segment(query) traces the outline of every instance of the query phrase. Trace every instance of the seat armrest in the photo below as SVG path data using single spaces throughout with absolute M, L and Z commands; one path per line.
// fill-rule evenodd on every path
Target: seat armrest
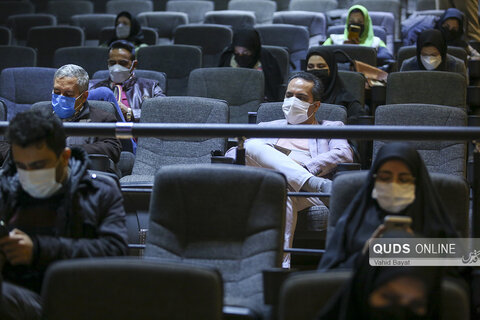
M 259 319 L 258 315 L 252 310 L 248 308 L 244 307 L 234 306 L 224 306 L 223 309 L 223 320 L 255 320 Z
M 271 268 L 273 269 L 263 270 L 263 285 L 264 303 L 270 305 L 277 305 L 279 300 L 279 295 L 281 287 L 286 279 L 295 271 L 291 269 L 275 268 Z
M 248 112 L 248 124 L 256 124 L 257 118 L 257 112 Z

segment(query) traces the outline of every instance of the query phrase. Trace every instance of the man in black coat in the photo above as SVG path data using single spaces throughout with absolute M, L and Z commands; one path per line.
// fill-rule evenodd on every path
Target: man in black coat
M 75 258 L 125 255 L 127 250 L 127 234 L 122 196 L 117 183 L 111 177 L 87 172 L 88 157 L 84 149 L 76 147 L 66 147 L 66 138 L 62 123 L 59 118 L 47 110 L 30 110 L 16 115 L 10 124 L 7 134 L 11 147 L 11 156 L 0 171 L 0 263 L 3 267 L 2 299 L 0 303 L 0 319 L 39 319 L 41 315 L 41 303 L 39 294 L 44 274 L 48 266 L 55 261 Z

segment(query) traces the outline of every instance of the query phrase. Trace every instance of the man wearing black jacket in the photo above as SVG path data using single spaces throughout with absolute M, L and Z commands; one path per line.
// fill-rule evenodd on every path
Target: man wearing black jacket
M 11 156 L 0 171 L 0 217 L 8 232 L 0 235 L 0 257 L 3 267 L 2 299 L 0 303 L 0 319 L 41 319 L 41 303 L 39 294 L 44 274 L 48 266 L 55 261 L 74 258 L 125 255 L 127 248 L 127 235 L 122 196 L 117 183 L 110 177 L 87 172 L 88 157 L 84 149 L 76 147 L 68 148 L 65 142 L 66 138 L 62 123 L 55 115 L 48 111 L 30 110 L 16 115 L 10 124 L 7 134 L 11 147 Z

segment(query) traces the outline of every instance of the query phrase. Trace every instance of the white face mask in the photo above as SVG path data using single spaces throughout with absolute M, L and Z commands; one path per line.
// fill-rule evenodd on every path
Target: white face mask
M 289 98 L 285 98 L 282 107 L 286 120 L 291 124 L 300 124 L 308 120 L 309 118 L 308 114 L 308 110 L 311 104 L 307 102 L 302 101 L 294 96 Z
M 56 181 L 56 167 L 52 167 L 54 168 L 31 170 L 25 170 L 17 168 L 19 180 L 21 184 L 23 189 L 31 196 L 35 198 L 48 198 L 59 190 L 62 186 L 62 184 Z
M 122 66 L 118 64 L 116 64 L 112 66 L 107 67 L 109 68 L 110 77 L 111 81 L 118 84 L 122 83 L 128 79 L 130 77 L 131 73 L 131 67 L 130 69 Z
M 442 60 L 441 56 L 433 56 L 421 55 L 421 59 L 422 63 L 426 70 L 433 70 L 435 69 L 441 64 Z
M 409 205 L 415 200 L 415 184 L 410 183 L 408 184 L 404 184 L 381 182 L 376 182 L 371 195 L 373 199 L 376 199 L 380 207 L 386 211 L 392 213 L 399 213 Z
M 127 38 L 130 34 L 130 26 L 121 23 L 116 26 L 116 34 L 117 38 L 122 39 L 123 39 Z

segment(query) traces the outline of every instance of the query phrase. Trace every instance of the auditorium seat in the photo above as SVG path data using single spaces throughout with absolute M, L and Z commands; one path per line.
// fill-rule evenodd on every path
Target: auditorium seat
M 345 88 L 356 100 L 360 102 L 361 106 L 365 104 L 365 77 L 362 73 L 358 72 L 351 71 L 339 70 L 338 74 L 345 86 Z
M 10 16 L 7 21 L 7 26 L 12 30 L 13 38 L 13 43 L 17 45 L 25 45 L 27 40 L 28 32 L 32 27 L 39 26 L 53 26 L 57 24 L 57 20 L 55 16 L 50 14 L 38 13 L 30 14 L 18 14 Z
M 205 24 L 217 24 L 231 26 L 233 30 L 245 28 L 253 28 L 255 24 L 255 14 L 252 12 L 236 10 L 223 10 L 219 11 L 210 11 L 205 14 Z
M 309 32 L 310 39 L 309 46 L 315 46 L 321 44 L 318 42 L 326 40 L 326 18 L 324 14 L 320 12 L 296 11 L 285 11 L 281 12 L 274 12 L 273 24 L 289 24 L 307 27 Z
M 248 112 L 257 111 L 260 104 L 264 99 L 264 76 L 262 71 L 246 68 L 227 68 L 203 68 L 197 69 L 191 72 L 188 84 L 188 95 L 191 96 L 203 97 L 224 100 L 228 103 L 230 110 L 230 123 L 248 123 Z
M 416 56 L 416 46 L 415 45 L 411 46 L 403 46 L 399 48 L 397 55 L 397 64 L 399 68 L 399 70 L 402 65 L 403 61 L 409 58 Z M 468 60 L 467 61 L 468 57 L 466 50 L 460 47 L 456 47 L 450 46 L 447 49 L 447 53 L 450 55 L 462 60 L 466 65 Z
M 162 167 L 156 174 L 150 209 L 149 228 L 145 256 L 159 258 L 165 261 L 180 261 L 191 264 L 211 266 L 219 269 L 224 281 L 224 306 L 246 306 L 265 318 L 269 311 L 263 302 L 262 270 L 281 266 L 283 245 L 286 195 L 287 184 L 284 176 L 277 172 L 266 169 L 224 164 L 206 164 L 208 165 L 170 166 Z
M 70 47 L 60 48 L 55 51 L 54 60 L 53 64 L 56 69 L 64 65 L 69 64 L 75 64 L 80 66 L 85 69 L 91 78 L 95 72 L 99 70 L 103 70 L 106 68 L 107 64 L 109 49 L 105 47 L 81 46 L 77 46 L 75 47 Z
M 143 27 L 148 27 L 153 29 L 157 32 L 158 36 L 157 44 L 172 44 L 174 36 L 175 29 L 180 25 L 188 24 L 189 19 L 186 13 L 180 12 L 146 12 L 138 15 L 137 19 Z
M 277 8 L 276 2 L 272 1 L 264 0 L 231 0 L 228 5 L 228 10 L 240 10 L 254 12 L 256 19 L 256 24 L 271 24 L 273 19 L 273 15 Z
M 97 13 L 93 14 L 84 14 L 76 15 L 72 16 L 71 20 L 73 25 L 82 28 L 85 34 L 85 45 L 90 46 L 98 46 L 101 32 L 102 29 L 106 27 L 110 27 L 114 26 L 115 22 L 116 16 L 112 14 L 102 14 Z
M 29 1 L 0 1 L 0 26 L 6 24 L 8 17 L 17 14 L 33 14 L 35 10 L 33 3 Z
M 290 0 L 289 11 L 299 11 L 320 12 L 326 12 L 337 8 L 338 4 L 336 0 Z
M 0 71 L 7 68 L 20 67 L 36 67 L 36 51 L 32 48 L 20 46 L 6 46 L 0 45 L 0 57 L 2 57 L 0 60 Z
M 204 18 L 206 13 L 214 10 L 214 5 L 213 1 L 205 1 L 185 0 L 179 1 L 173 0 L 175 1 L 168 1 L 166 7 L 166 11 L 175 12 L 182 12 L 187 14 L 189 23 L 204 23 Z
M 48 1 L 47 8 L 47 13 L 54 15 L 57 19 L 57 24 L 71 24 L 72 22 L 71 17 L 75 15 L 82 14 L 92 14 L 94 10 L 93 2 L 89 1 L 82 1 L 78 0 L 70 1 Z
M 106 2 L 106 9 L 105 13 L 112 14 L 116 15 L 121 12 L 126 11 L 128 12 L 134 17 L 143 12 L 149 12 L 153 11 L 153 5 L 151 1 L 136 1 L 122 0 L 118 1 L 114 0 Z
M 0 45 L 10 45 L 12 42 L 12 33 L 10 29 L 6 27 L 0 26 Z
M 284 48 L 282 47 L 274 46 L 262 45 L 262 50 L 265 50 L 269 52 L 274 57 L 278 64 L 279 65 L 282 77 L 282 83 L 286 83 L 288 79 L 290 73 L 289 71 L 290 67 L 289 60 L 289 55 L 288 51 Z M 283 94 L 284 88 L 281 88 L 282 96 L 283 99 Z

